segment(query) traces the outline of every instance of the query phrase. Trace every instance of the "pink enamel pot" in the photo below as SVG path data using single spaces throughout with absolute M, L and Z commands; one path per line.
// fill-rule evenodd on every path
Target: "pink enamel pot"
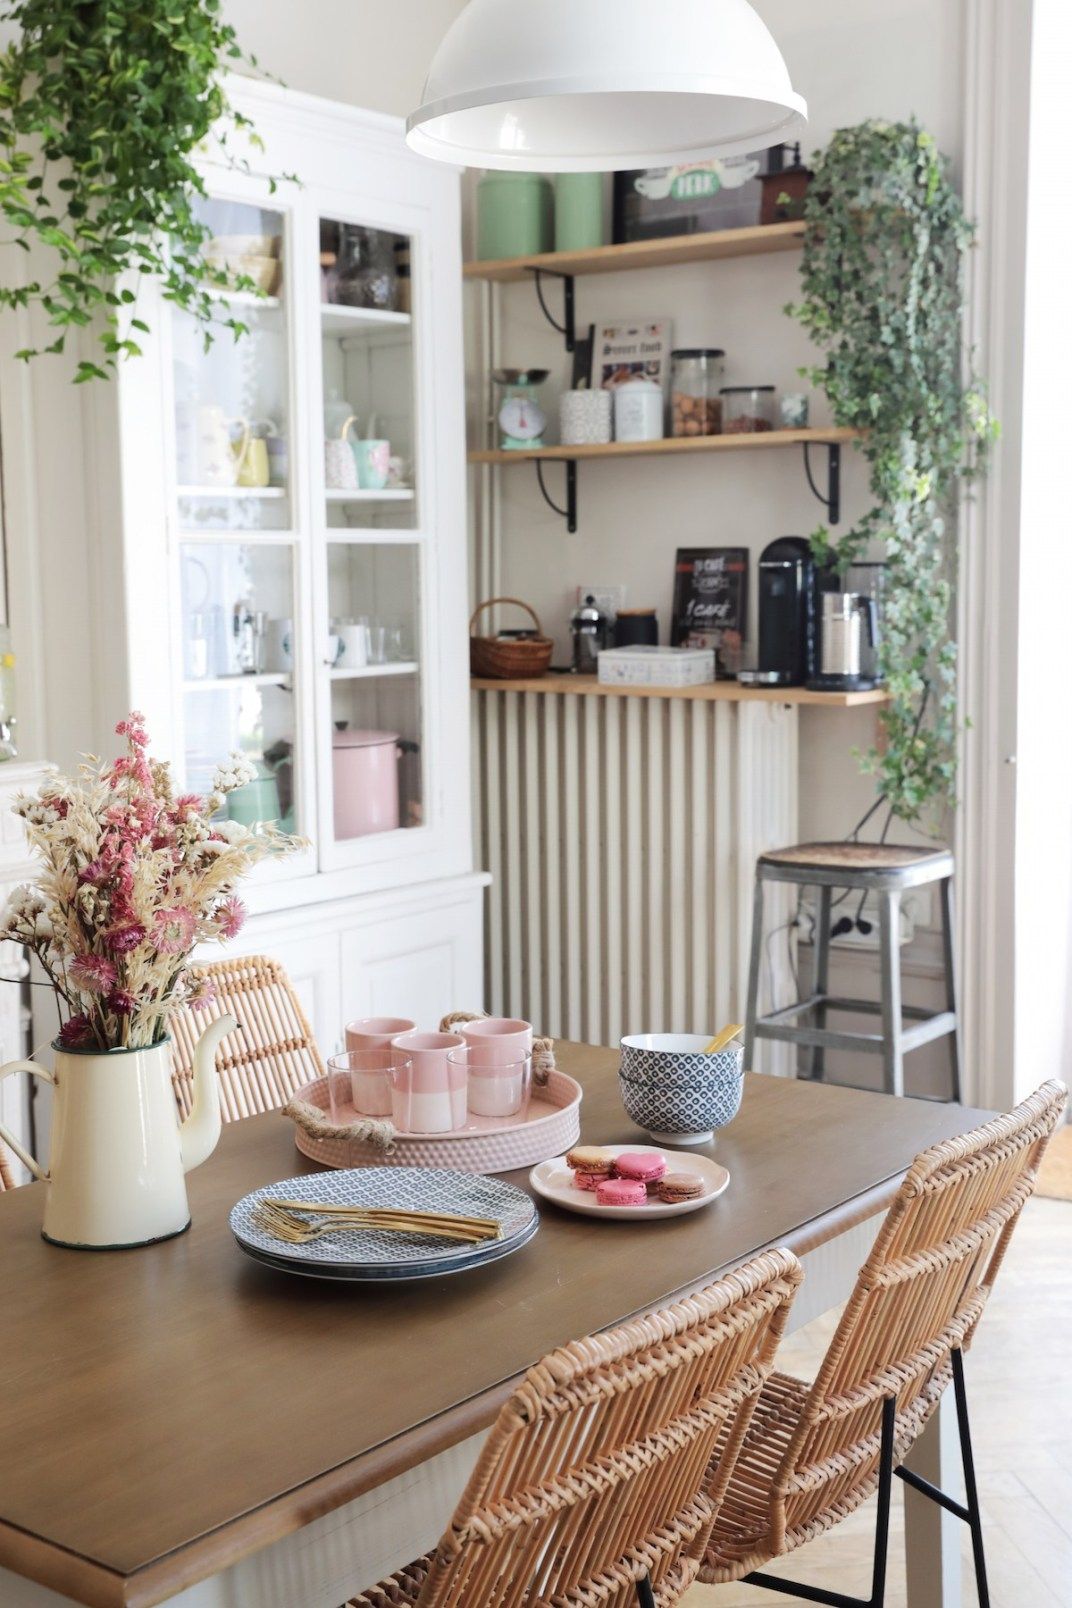
M 399 787 L 399 737 L 397 733 L 368 730 L 334 732 L 333 741 L 333 781 L 335 837 L 342 840 L 394 830 L 400 826 Z

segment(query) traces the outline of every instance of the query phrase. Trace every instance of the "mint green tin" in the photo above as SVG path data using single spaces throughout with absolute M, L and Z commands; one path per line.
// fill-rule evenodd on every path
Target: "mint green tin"
M 550 180 L 544 175 L 525 172 L 489 172 L 480 179 L 477 188 L 477 258 L 484 261 L 538 254 L 552 249 L 553 235 L 554 195 Z
M 585 251 L 604 245 L 604 175 L 595 171 L 557 174 L 554 183 L 555 216 L 554 227 L 554 246 L 556 251 Z

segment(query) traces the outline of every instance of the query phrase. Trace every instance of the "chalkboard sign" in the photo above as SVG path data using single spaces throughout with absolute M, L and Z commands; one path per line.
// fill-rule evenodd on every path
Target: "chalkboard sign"
M 715 649 L 716 673 L 720 679 L 732 678 L 740 667 L 742 647 L 747 625 L 748 548 L 679 548 L 676 558 L 671 640 L 672 645 Z

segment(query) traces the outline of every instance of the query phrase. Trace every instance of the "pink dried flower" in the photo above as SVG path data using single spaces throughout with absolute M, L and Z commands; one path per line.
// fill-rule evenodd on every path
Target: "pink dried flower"
M 193 941 L 195 926 L 195 917 L 193 912 L 185 907 L 176 906 L 156 911 L 153 933 L 153 941 L 158 951 L 167 954 L 179 954 L 189 948 Z
M 219 905 L 215 914 L 215 922 L 221 938 L 229 940 L 237 936 L 244 925 L 246 917 L 246 909 L 242 901 L 235 896 L 230 896 Z
M 144 715 L 138 711 L 131 711 L 127 717 L 118 723 L 115 728 L 117 735 L 126 737 L 132 746 L 136 748 L 143 748 L 147 746 L 149 740 L 146 728 Z
M 126 954 L 139 946 L 146 937 L 146 930 L 140 923 L 131 922 L 111 929 L 103 934 L 103 940 L 114 954 Z
M 191 793 L 181 795 L 174 800 L 173 813 L 177 820 L 187 818 L 190 814 L 203 814 L 204 800 L 200 795 Z
M 137 1005 L 134 995 L 126 989 L 117 988 L 109 995 L 106 1003 L 108 1011 L 117 1016 L 129 1016 L 133 1014 Z
M 107 994 L 114 986 L 117 979 L 116 967 L 112 961 L 103 956 L 92 953 L 83 953 L 73 959 L 69 968 L 70 979 L 76 988 L 82 993 Z
M 185 1003 L 195 1009 L 205 1009 L 212 1005 L 217 1000 L 217 991 L 215 983 L 203 974 L 195 974 L 188 980 Z
M 86 864 L 78 873 L 78 879 L 79 883 L 97 886 L 107 880 L 110 873 L 102 858 L 98 858 Z
M 58 1037 L 58 1043 L 61 1048 L 70 1050 L 89 1047 L 95 1040 L 94 1030 L 87 1015 L 80 1013 L 70 1017 L 61 1027 Z

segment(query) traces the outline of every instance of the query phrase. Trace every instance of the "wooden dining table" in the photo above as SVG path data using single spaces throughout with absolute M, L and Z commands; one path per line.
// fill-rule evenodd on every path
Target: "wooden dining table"
M 177 1239 L 140 1250 L 81 1254 L 41 1240 L 41 1183 L 0 1194 L 0 1603 L 5 1608 L 146 1608 L 165 1601 L 191 1608 L 328 1608 L 432 1547 L 449 1518 L 490 1422 L 520 1375 L 547 1350 L 696 1290 L 765 1247 L 786 1244 L 802 1258 L 807 1274 L 793 1316 L 797 1325 L 843 1300 L 902 1176 L 918 1150 L 976 1125 L 984 1112 L 748 1073 L 741 1113 L 704 1151 L 728 1167 L 732 1181 L 723 1196 L 700 1212 L 659 1221 L 607 1222 L 541 1204 L 541 1230 L 519 1253 L 486 1269 L 406 1286 L 339 1285 L 281 1274 L 247 1260 L 230 1235 L 227 1216 L 236 1199 L 260 1185 L 314 1169 L 294 1148 L 293 1127 L 277 1113 L 229 1124 L 213 1157 L 189 1178 L 193 1227 Z M 958 1522 L 908 1490 L 906 1520 L 910 1608 L 960 1608 Z M 560 1043 L 557 1063 L 583 1084 L 582 1136 L 593 1143 L 637 1141 L 617 1095 L 615 1051 Z M 921 1474 L 948 1480 L 953 1427 L 944 1411 L 936 1416 L 912 1456 Z

